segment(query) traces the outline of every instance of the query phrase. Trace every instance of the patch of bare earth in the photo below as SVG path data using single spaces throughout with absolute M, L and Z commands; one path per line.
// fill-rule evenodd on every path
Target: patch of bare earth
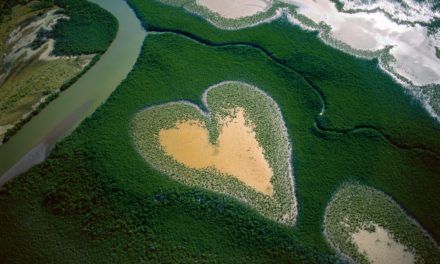
M 162 129 L 159 133 L 159 140 L 167 155 L 171 156 L 178 162 L 183 164 L 189 168 L 196 169 L 201 169 L 212 168 L 222 173 L 236 178 L 253 189 L 266 195 L 273 195 L 273 189 L 271 181 L 273 172 L 263 154 L 263 150 L 257 141 L 253 126 L 250 121 L 245 119 L 245 113 L 243 107 L 230 110 L 231 114 L 220 121 L 219 137 L 215 145 L 209 141 L 209 132 L 200 122 L 194 120 L 177 123 L 175 127 L 170 129 Z

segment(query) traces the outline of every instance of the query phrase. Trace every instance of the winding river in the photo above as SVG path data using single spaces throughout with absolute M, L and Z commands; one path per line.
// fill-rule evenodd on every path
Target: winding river
M 140 53 L 146 33 L 133 11 L 124 0 L 88 0 L 99 5 L 114 15 L 119 20 L 119 29 L 115 39 L 107 51 L 95 65 L 76 82 L 29 122 L 5 144 L 0 147 L 0 186 L 13 177 L 29 169 L 34 165 L 43 161 L 48 155 L 57 142 L 62 139 L 75 129 L 84 119 L 92 114 L 105 101 L 132 69 Z

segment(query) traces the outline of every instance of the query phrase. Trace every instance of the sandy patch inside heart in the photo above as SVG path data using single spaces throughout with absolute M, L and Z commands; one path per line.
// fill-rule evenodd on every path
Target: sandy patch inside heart
M 291 151 L 291 145 L 281 111 L 273 99 L 258 88 L 242 82 L 226 81 L 207 88 L 201 96 L 203 107 L 184 100 L 146 107 L 134 115 L 131 131 L 134 145 L 139 153 L 151 167 L 166 175 L 171 179 L 190 187 L 201 188 L 231 197 L 253 208 L 265 217 L 283 224 L 294 225 L 297 214 Z
M 169 129 L 161 129 L 159 132 L 159 141 L 166 154 L 172 157 L 178 162 L 189 168 L 196 169 L 200 169 L 213 168 L 224 174 L 232 176 L 236 178 L 253 189 L 266 195 L 273 195 L 273 189 L 271 181 L 273 172 L 263 154 L 263 149 L 258 142 L 254 131 L 254 127 L 250 121 L 245 119 L 245 113 L 243 108 L 236 108 L 231 111 L 231 115 L 225 117 L 219 121 L 219 136 L 216 144 L 212 144 L 209 139 L 209 133 L 205 126 L 199 121 L 191 120 L 176 123 L 176 127 Z

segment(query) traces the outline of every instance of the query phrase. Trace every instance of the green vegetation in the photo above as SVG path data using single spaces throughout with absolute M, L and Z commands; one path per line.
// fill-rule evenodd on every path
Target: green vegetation
M 0 34 L 3 44 L 7 42 L 10 33 L 19 26 L 26 26 L 54 5 L 61 7 L 69 18 L 58 21 L 53 31 L 40 30 L 36 39 L 30 46 L 35 49 L 46 43 L 48 38 L 54 38 L 55 44 L 53 55 L 68 56 L 77 56 L 76 58 L 62 59 L 51 61 L 43 61 L 38 59 L 39 53 L 29 61 L 19 61 L 11 66 L 7 64 L 3 70 L 7 71 L 6 67 L 13 67 L 11 74 L 2 85 L 0 105 L 2 116 L 0 120 L 0 125 L 12 125 L 4 135 L 0 133 L 0 142 L 5 143 L 26 123 L 43 109 L 49 102 L 57 97 L 59 92 L 64 90 L 82 76 L 99 58 L 106 50 L 116 35 L 118 24 L 116 18 L 98 6 L 85 0 L 55 0 L 52 5 L 52 1 L 33 1 L 24 6 L 20 6 L 8 23 L 0 27 Z M 11 45 L 0 44 L 0 52 L 5 53 L 10 53 Z M 94 54 L 94 59 L 83 54 Z
M 22 24 L 30 21 L 34 19 L 41 12 L 48 6 L 43 6 L 35 7 L 33 3 L 28 3 L 31 2 L 27 0 L 25 1 L 1 1 L 0 4 L 0 54 L 4 54 L 8 52 L 9 46 L 7 43 L 7 41 L 12 31 Z M 49 4 L 49 1 L 43 2 Z M 16 7 L 13 10 L 12 7 Z M 1 69 L 2 72 L 5 69 Z
M 285 65 L 297 73 L 306 84 L 301 91 L 312 90 L 323 99 L 314 102 L 321 106 L 325 103 L 324 114 L 315 113 L 312 118 L 320 130 L 307 128 L 311 125 L 292 124 L 321 138 L 324 142 L 301 150 L 301 144 L 307 140 L 288 127 L 295 144 L 293 148 L 295 160 L 294 164 L 300 210 L 298 224 L 304 226 L 304 233 L 310 235 L 320 225 L 325 205 L 333 192 L 343 181 L 354 177 L 364 183 L 378 187 L 391 195 L 408 209 L 435 238 L 440 238 L 438 218 L 432 214 L 437 206 L 438 181 L 440 142 L 440 126 L 413 97 L 409 95 L 387 75 L 379 70 L 377 61 L 356 59 L 340 51 L 330 48 L 317 39 L 316 33 L 305 32 L 281 19 L 272 23 L 237 31 L 221 31 L 198 17 L 192 16 L 178 9 L 152 1 L 130 0 L 147 29 L 158 31 L 171 31 L 191 37 L 207 45 L 228 48 L 238 48 L 227 43 L 245 44 L 254 47 L 270 56 L 274 60 Z M 356 138 L 358 146 L 353 149 L 337 150 L 346 145 L 349 138 Z M 250 76 L 243 76 L 238 80 L 249 80 Z M 293 113 L 287 112 L 285 121 L 289 124 L 288 115 Z M 284 114 L 286 109 L 279 105 Z M 426 189 L 426 185 L 436 187 Z M 407 195 L 414 192 L 420 195 Z M 279 98 L 274 99 L 280 104 Z M 333 154 L 327 156 L 324 152 Z
M 66 55 L 68 56 L 86 54 L 101 54 L 105 52 L 113 40 L 117 33 L 118 23 L 115 17 L 95 4 L 89 2 L 85 0 L 54 0 L 54 3 L 66 10 L 66 13 L 71 19 L 60 21 L 52 32 L 48 36 L 56 40 L 54 55 Z
M 30 1 L 26 0 L 9 0 L 7 1 L 1 1 L 0 4 L 0 22 L 1 24 L 4 20 L 5 16 L 11 15 L 10 14 L 13 7 L 20 4 L 22 5 L 27 3 L 28 2 Z
M 280 19 L 272 23 L 235 31 L 224 31 L 213 26 L 200 17 L 194 16 L 179 9 L 155 1 L 129 0 L 143 22 L 145 29 L 152 31 L 170 31 L 186 35 L 209 45 L 217 46 L 228 43 L 245 44 L 259 48 L 276 60 L 296 71 L 315 89 L 324 96 L 326 104 L 326 114 L 317 120 L 322 126 L 329 129 L 342 130 L 350 129 L 360 126 L 371 126 L 394 138 L 398 143 L 413 145 L 423 144 L 427 148 L 440 149 L 440 141 L 437 136 L 440 130 L 440 125 L 435 123 L 431 117 L 424 111 L 413 97 L 402 93 L 403 88 L 384 73 L 378 70 L 378 64 L 376 60 L 361 60 L 329 47 L 317 39 L 317 33 L 305 32 L 294 26 L 284 19 Z
M 53 0 L 5 0 L 0 2 L 0 23 L 4 23 L 6 17 L 7 19 L 11 14 L 13 8 L 19 5 L 24 6 L 29 4 L 30 3 L 28 12 L 31 12 L 40 10 L 48 8 L 53 6 Z
M 57 61 L 58 60 L 48 61 L 32 60 L 25 68 L 20 71 L 14 72 L 2 84 L 0 92 L 0 110 L 2 113 L 0 117 L 0 125 L 9 124 L 13 124 L 25 114 L 30 111 L 37 102 L 43 97 L 57 91 L 64 82 L 71 79 L 83 70 L 84 66 L 89 64 L 92 58 L 90 55 L 81 57 Z
M 209 21 L 218 27 L 226 29 L 237 29 L 250 26 L 265 21 L 269 20 L 277 16 L 276 11 L 281 8 L 289 10 L 293 12 L 295 8 L 291 5 L 276 1 L 277 2 L 272 3 L 269 9 L 263 12 L 259 12 L 255 15 L 244 17 L 237 19 L 229 19 L 224 17 L 204 6 L 198 5 L 195 0 L 158 0 L 164 3 L 178 7 L 183 8 L 188 11 L 206 18 Z
M 206 100 L 204 108 L 209 111 L 207 116 L 194 105 L 183 102 L 179 102 L 150 107 L 137 114 L 133 121 L 133 135 L 136 146 L 143 157 L 154 167 L 162 171 L 174 179 L 190 186 L 202 186 L 207 189 L 230 195 L 246 203 L 270 219 L 290 225 L 294 225 L 296 214 L 296 202 L 292 183 L 293 179 L 290 162 L 290 146 L 287 136 L 286 129 L 276 103 L 259 90 L 242 83 L 231 82 L 215 86 L 205 92 Z M 158 139 L 160 129 L 167 129 L 175 127 L 176 123 L 191 120 L 200 120 L 210 133 L 212 141 L 217 141 L 219 121 L 231 114 L 229 110 L 239 108 L 244 109 L 247 117 L 255 126 L 256 139 L 264 150 L 264 155 L 273 171 L 272 183 L 274 192 L 274 196 L 268 196 L 245 185 L 235 178 L 226 176 L 212 170 L 205 170 L 191 169 L 176 161 L 165 153 Z
M 357 247 L 352 241 L 351 235 L 360 229 L 373 225 L 377 225 L 387 230 L 392 235 L 393 239 L 404 245 L 415 254 L 416 263 L 440 263 L 440 251 L 438 247 L 435 243 L 418 224 L 408 217 L 404 211 L 391 199 L 385 194 L 374 189 L 355 184 L 348 184 L 339 189 L 330 203 L 326 211 L 324 226 L 327 237 L 331 243 L 343 253 L 349 256 L 358 263 L 368 263 L 364 256 L 359 252 Z
M 60 70 L 60 65 L 56 63 L 47 63 L 50 65 L 44 65 L 43 71 L 48 69 L 44 68 L 53 69 L 47 76 L 43 76 L 35 77 L 40 82 L 42 77 L 46 82 L 49 75 L 52 79 L 52 85 L 44 87 L 42 91 L 38 91 L 38 89 L 33 88 L 34 96 L 39 97 L 42 95 L 45 96 L 43 101 L 33 108 L 25 117 L 20 119 L 13 127 L 7 130 L 3 137 L 2 142 L 3 143 L 7 142 L 14 135 L 28 122 L 35 116 L 39 114 L 50 102 L 54 100 L 58 97 L 60 93 L 68 88 L 74 83 L 86 72 L 98 61 L 100 56 L 94 56 L 87 65 L 76 75 L 72 78 L 68 79 L 68 81 L 63 80 L 62 84 L 60 86 L 60 80 L 55 80 L 57 76 L 59 79 L 59 76 L 55 74 Z M 29 88 L 29 85 L 36 86 L 32 83 L 36 80 L 31 78 L 31 83 L 28 81 L 23 84 Z M 52 86 L 52 90 L 46 88 Z M 56 66 L 56 70 L 52 68 Z M 27 95 L 27 94 L 23 92 L 23 95 Z M 21 78 L 19 81 L 23 81 Z M 53 84 L 57 84 L 54 87 Z M 58 81 L 58 83 L 54 82 Z
M 433 34 L 437 33 L 440 29 L 440 18 L 437 18 L 433 20 L 428 24 L 427 29 L 428 27 L 428 32 L 429 34 Z M 439 5 L 440 7 L 440 4 Z
M 167 34 L 148 36 L 137 65 L 127 79 L 111 97 L 105 107 L 101 108 L 70 137 L 56 148 L 48 161 L 6 185 L 5 195 L 0 199 L 0 219 L 20 217 L 19 211 L 45 220 L 49 212 L 57 215 L 47 220 L 77 230 L 79 238 L 93 240 L 106 241 L 99 248 L 115 259 L 149 261 L 164 259 L 174 262 L 210 261 L 246 263 L 301 261 L 309 263 L 328 262 L 333 259 L 303 244 L 289 227 L 267 220 L 255 211 L 239 203 L 233 199 L 195 188 L 186 187 L 170 179 L 149 166 L 137 152 L 132 141 L 130 130 L 132 118 L 143 107 L 164 102 L 186 99 L 202 105 L 200 96 L 207 87 L 225 79 L 249 79 L 251 83 L 258 83 L 277 94 L 276 99 L 285 98 L 281 107 L 292 104 L 287 113 L 299 113 L 300 121 L 306 115 L 309 122 L 321 107 L 313 91 L 297 89 L 293 94 L 292 84 L 298 83 L 297 88 L 305 85 L 296 74 L 287 72 L 260 52 L 251 48 L 225 48 L 217 49 L 201 45 L 181 37 Z M 60 256 L 60 249 L 46 245 L 42 240 L 27 238 L 26 234 L 33 236 L 41 232 L 38 222 L 29 222 L 28 230 L 18 235 L 0 225 L 1 257 L 24 259 L 27 253 L 20 249 L 32 240 L 33 248 L 43 248 L 48 255 Z M 59 239 L 55 236 L 68 237 L 68 230 L 57 229 L 57 236 L 47 233 L 47 237 L 55 242 Z M 18 210 L 2 210 L 11 203 L 15 205 Z M 301 131 L 304 123 L 290 119 Z M 109 257 L 92 255 L 91 259 L 102 258 L 104 262 Z M 312 109 L 312 112 L 302 113 L 301 109 Z M 220 62 L 216 67 L 208 66 Z
M 136 66 L 128 77 L 101 108 L 55 149 L 48 160 L 5 186 L 0 202 L 0 219 L 7 219 L 6 224 L 0 225 L 0 257 L 7 260 L 27 260 L 37 253 L 41 260 L 64 260 L 77 249 L 80 255 L 104 262 L 110 258 L 117 261 L 156 261 L 166 259 L 172 262 L 216 261 L 225 263 L 292 262 L 334 262 L 334 258 L 327 255 L 335 252 L 328 245 L 322 233 L 323 220 L 326 206 L 339 186 L 350 180 L 385 191 L 425 228 L 436 240 L 440 240 L 438 201 L 440 190 L 440 125 L 428 115 L 420 104 L 388 76 L 378 69 L 378 61 L 357 59 L 327 46 L 319 40 L 316 33 L 305 32 L 282 19 L 239 31 L 221 31 L 200 17 L 156 1 L 129 0 L 148 30 L 172 31 L 178 34 L 149 34 Z M 197 188 L 191 188 L 170 179 L 150 166 L 137 152 L 131 138 L 131 123 L 136 113 L 146 107 L 179 100 L 188 100 L 202 107 L 200 96 L 206 87 L 225 80 L 239 80 L 258 87 L 272 97 L 281 109 L 293 148 L 293 164 L 298 205 L 298 219 L 293 228 L 278 224 L 259 215 L 256 211 L 233 199 Z M 42 222 L 53 227 L 52 233 L 42 227 Z M 32 222 L 25 219 L 41 219 Z

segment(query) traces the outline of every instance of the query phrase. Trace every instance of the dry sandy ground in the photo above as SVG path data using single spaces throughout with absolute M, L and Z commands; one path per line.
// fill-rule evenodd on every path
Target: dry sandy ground
M 371 232 L 366 230 L 360 230 L 352 234 L 352 239 L 361 254 L 365 255 L 370 263 L 379 264 L 410 264 L 415 263 L 415 257 L 412 252 L 408 251 L 405 246 L 394 240 L 388 231 L 377 225 L 375 225 L 375 231 Z
M 244 109 L 240 108 L 231 110 L 231 115 L 223 119 L 219 123 L 220 127 L 218 141 L 216 145 L 211 144 L 209 140 L 209 131 L 198 121 L 188 121 L 177 123 L 175 128 L 160 130 L 159 135 L 160 144 L 162 145 L 166 153 L 171 156 L 177 161 L 192 169 L 200 169 L 213 168 L 223 173 L 234 177 L 251 187 L 257 191 L 267 195 L 273 195 L 273 187 L 271 181 L 273 172 L 264 156 L 262 147 L 258 143 L 252 124 L 245 119 Z
M 235 19 L 243 17 L 255 15 L 259 12 L 264 12 L 269 8 L 271 4 L 271 0 L 218 0 L 196 0 L 196 4 L 206 7 L 212 11 L 219 14 L 223 17 L 230 19 Z

